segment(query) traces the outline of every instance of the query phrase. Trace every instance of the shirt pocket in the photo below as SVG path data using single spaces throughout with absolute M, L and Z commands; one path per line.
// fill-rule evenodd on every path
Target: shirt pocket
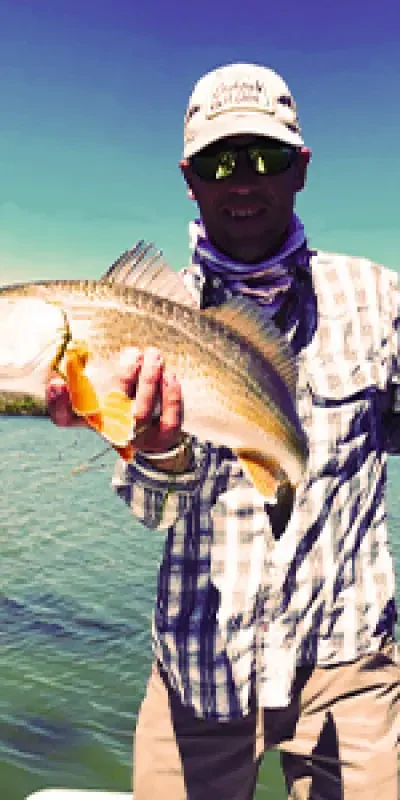
M 373 451 L 381 452 L 383 443 L 381 415 L 385 394 L 381 387 L 377 354 L 370 354 L 374 356 L 360 359 L 347 359 L 320 357 L 314 359 L 307 378 L 308 402 L 305 403 L 304 426 L 309 439 L 310 450 L 309 471 L 311 476 L 315 475 L 327 477 L 354 476 Z

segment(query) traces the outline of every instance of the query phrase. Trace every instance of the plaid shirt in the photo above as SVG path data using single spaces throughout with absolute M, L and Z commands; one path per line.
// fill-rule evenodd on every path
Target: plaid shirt
M 319 252 L 311 253 L 311 273 L 318 306 L 318 323 L 308 345 L 298 355 L 299 372 L 297 404 L 299 416 L 309 438 L 310 456 L 305 478 L 297 490 L 294 511 L 281 537 L 274 539 L 274 522 L 261 496 L 250 484 L 230 450 L 195 441 L 192 468 L 172 481 L 138 455 L 134 464 L 117 463 L 112 485 L 145 526 L 167 531 L 159 578 L 153 622 L 153 651 L 185 705 L 191 706 L 199 716 L 221 720 L 233 719 L 248 712 L 255 690 L 260 706 L 279 707 L 289 703 L 296 665 L 329 665 L 352 660 L 366 652 L 377 650 L 384 636 L 394 634 L 396 615 L 393 564 L 388 547 L 385 502 L 387 452 L 400 451 L 400 419 L 396 413 L 396 380 L 400 381 L 400 365 L 398 339 L 399 305 L 397 274 L 366 260 Z

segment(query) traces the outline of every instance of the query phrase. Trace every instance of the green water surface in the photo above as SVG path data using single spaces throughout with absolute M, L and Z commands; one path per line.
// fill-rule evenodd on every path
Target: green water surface
M 99 440 L 89 432 L 57 430 L 47 419 L 4 418 L 0 418 L 0 539 L 1 561 L 0 617 L 0 800 L 21 800 L 36 789 L 54 786 L 123 791 L 130 791 L 132 764 L 132 733 L 150 667 L 150 621 L 163 536 L 140 527 L 109 487 L 114 456 L 110 453 L 97 468 L 73 477 L 70 471 L 99 449 Z M 257 800 L 285 800 L 285 792 L 276 753 L 266 755 L 260 775 Z M 391 540 L 398 571 L 400 564 L 400 498 L 395 486 L 400 475 L 400 464 L 393 458 L 389 466 L 389 508 Z

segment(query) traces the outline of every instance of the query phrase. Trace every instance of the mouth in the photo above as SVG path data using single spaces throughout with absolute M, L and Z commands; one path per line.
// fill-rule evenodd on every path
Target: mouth
M 250 220 L 257 219 L 264 215 L 266 210 L 264 207 L 224 207 L 223 210 L 224 215 L 230 219 L 239 220 Z

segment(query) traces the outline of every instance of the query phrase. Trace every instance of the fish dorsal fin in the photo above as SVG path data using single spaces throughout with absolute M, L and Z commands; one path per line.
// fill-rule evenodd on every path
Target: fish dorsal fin
M 153 244 L 141 240 L 132 248 L 122 253 L 101 278 L 102 282 L 116 283 L 146 291 L 188 306 L 195 306 L 194 300 L 184 284 L 183 278 L 166 263 L 163 257 L 162 251 L 155 249 Z
M 202 313 L 225 325 L 245 339 L 262 354 L 265 359 L 269 361 L 288 388 L 293 398 L 296 392 L 297 374 L 297 368 L 295 359 L 289 343 L 273 321 L 265 317 L 260 307 L 256 306 L 254 302 L 242 297 L 234 297 L 219 306 L 205 309 Z
M 111 282 L 115 282 L 124 283 L 126 278 L 133 269 L 139 269 L 140 266 L 146 266 L 148 259 L 146 259 L 147 254 L 152 251 L 154 247 L 152 243 L 147 243 L 143 240 L 139 240 L 133 247 L 123 252 L 113 263 L 102 276 L 101 280 Z M 153 251 L 152 258 L 153 263 L 155 255 Z M 161 250 L 155 252 L 161 254 Z

